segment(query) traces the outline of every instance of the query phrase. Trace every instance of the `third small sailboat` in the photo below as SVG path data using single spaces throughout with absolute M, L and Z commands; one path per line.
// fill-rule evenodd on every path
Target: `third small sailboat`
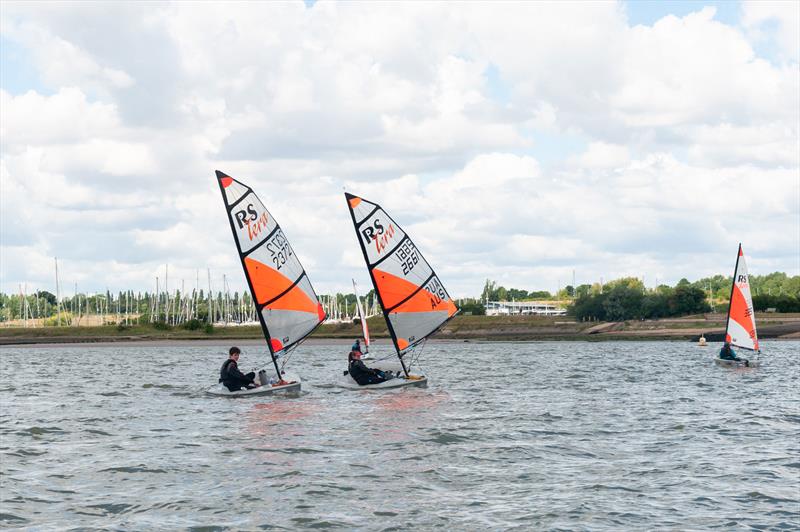
M 760 354 L 758 339 L 755 322 L 755 317 L 749 282 L 749 276 L 746 263 L 741 244 L 739 244 L 737 259 L 732 284 L 725 334 L 725 345 L 715 362 L 719 365 L 729 367 L 757 367 L 760 361 L 744 359 L 740 357 L 732 358 L 721 358 L 726 346 L 742 348 Z

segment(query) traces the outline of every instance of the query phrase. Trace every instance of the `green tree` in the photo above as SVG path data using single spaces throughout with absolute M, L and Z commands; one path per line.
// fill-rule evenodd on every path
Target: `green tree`
M 38 298 L 45 299 L 48 303 L 50 305 L 56 305 L 56 296 L 53 294 L 47 291 L 39 291 L 35 293 Z
M 671 315 L 681 315 L 708 312 L 710 309 L 707 303 L 704 291 L 696 287 L 691 286 L 688 281 L 684 283 L 679 282 L 668 300 Z
M 604 293 L 605 298 L 603 304 L 606 314 L 606 319 L 613 321 L 621 321 L 631 319 L 637 319 L 642 317 L 642 304 L 644 297 L 642 289 L 635 285 L 635 283 L 624 282 L 615 285 L 608 291 Z

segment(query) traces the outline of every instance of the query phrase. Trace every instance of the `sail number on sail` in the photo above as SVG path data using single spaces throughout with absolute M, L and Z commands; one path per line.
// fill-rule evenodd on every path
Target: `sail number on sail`
M 406 275 L 410 272 L 419 261 L 416 250 L 414 246 L 408 238 L 399 247 L 396 254 L 400 261 L 402 266 L 403 274 Z
M 273 262 L 276 266 L 276 270 L 280 270 L 287 260 L 287 259 L 293 255 L 291 248 L 281 229 L 278 229 L 274 235 L 265 246 L 270 253 Z
M 444 300 L 448 298 L 447 294 L 437 277 L 433 277 L 429 283 L 425 286 L 425 290 L 430 294 L 431 309 L 435 310 Z

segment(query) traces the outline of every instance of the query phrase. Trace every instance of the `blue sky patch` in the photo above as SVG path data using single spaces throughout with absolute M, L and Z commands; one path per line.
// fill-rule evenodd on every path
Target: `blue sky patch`
M 678 17 L 683 17 L 691 13 L 700 11 L 707 6 L 716 8 L 714 19 L 727 25 L 738 26 L 740 20 L 741 8 L 740 2 L 734 1 L 670 0 L 663 1 L 651 0 L 631 0 L 623 3 L 628 17 L 628 21 L 631 26 L 642 25 L 652 26 L 657 21 L 666 16 L 671 15 Z
M 33 89 L 41 94 L 52 94 L 52 91 L 46 91 L 40 79 L 31 57 L 26 48 L 15 42 L 0 35 L 0 88 L 14 95 L 21 95 Z

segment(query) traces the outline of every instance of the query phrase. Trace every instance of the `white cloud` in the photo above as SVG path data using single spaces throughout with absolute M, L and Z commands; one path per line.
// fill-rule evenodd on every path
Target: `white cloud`
M 29 280 L 49 284 L 52 255 L 58 254 L 74 277 L 99 286 L 138 282 L 148 288 L 167 262 L 173 278 L 194 279 L 197 271 L 210 267 L 218 287 L 223 273 L 235 287 L 244 285 L 212 172 L 218 168 L 250 184 L 280 222 L 319 291 L 348 290 L 350 277 L 366 278 L 342 196 L 343 188 L 382 204 L 410 234 L 456 296 L 476 295 L 487 277 L 521 288 L 554 288 L 578 270 L 578 281 L 632 274 L 675 279 L 727 271 L 729 248 L 742 239 L 765 264 L 787 270 L 796 267 L 800 181 L 798 142 L 800 75 L 797 68 L 797 5 L 745 3 L 741 27 L 723 24 L 709 7 L 682 17 L 666 16 L 651 26 L 628 26 L 621 5 L 610 3 L 392 4 L 276 2 L 223 4 L 17 4 L 5 5 L 0 31 L 27 51 L 43 86 L 20 92 L 0 91 L 3 262 L 34 261 Z M 761 44 L 775 40 L 787 59 L 779 64 L 759 54 Z M 586 138 L 586 147 L 556 155 L 564 138 Z M 1 290 L 22 280 L 23 269 L 3 269 Z
M 602 142 L 591 142 L 587 150 L 578 158 L 577 162 L 581 167 L 589 169 L 604 169 L 617 168 L 624 165 L 629 161 L 630 157 L 629 149 L 625 146 L 610 144 Z
M 88 102 L 84 93 L 77 87 L 63 87 L 53 96 L 44 96 L 32 90 L 18 96 L 11 95 L 4 90 L 0 90 L 0 136 L 4 145 L 64 143 L 88 139 L 92 137 L 113 135 L 122 126 L 114 105 L 100 102 Z
M 779 48 L 784 60 L 796 62 L 800 59 L 800 6 L 798 2 L 788 1 L 744 0 L 742 4 L 742 24 L 746 29 L 750 38 L 756 42 L 774 39 Z

